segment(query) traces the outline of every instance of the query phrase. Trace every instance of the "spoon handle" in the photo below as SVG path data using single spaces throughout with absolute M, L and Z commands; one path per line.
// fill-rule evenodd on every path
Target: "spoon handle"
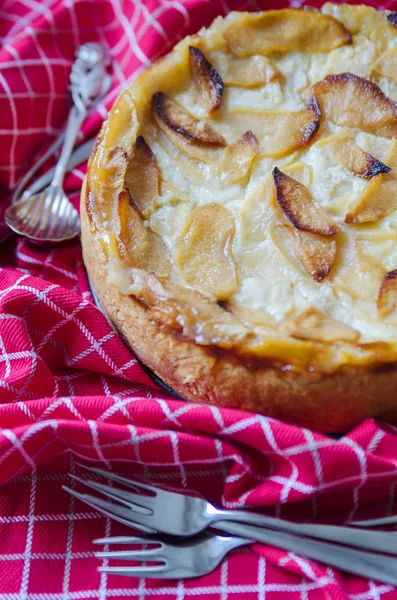
M 61 187 L 67 170 L 67 166 L 74 147 L 76 138 L 80 129 L 82 123 L 86 116 L 86 110 L 80 110 L 75 106 L 73 106 L 70 112 L 65 132 L 64 140 L 60 156 L 56 166 L 53 178 L 51 183 L 51 187 Z
M 106 68 L 109 63 L 109 57 L 105 49 L 99 45 L 94 43 L 88 43 L 79 47 L 76 53 L 76 59 L 72 67 L 70 78 L 70 88 L 74 105 L 70 112 L 66 129 L 65 136 L 61 153 L 58 163 L 55 169 L 53 180 L 51 186 L 56 187 L 62 186 L 69 159 L 73 150 L 76 138 L 82 123 L 87 115 L 88 109 L 101 93 L 103 81 L 107 74 Z

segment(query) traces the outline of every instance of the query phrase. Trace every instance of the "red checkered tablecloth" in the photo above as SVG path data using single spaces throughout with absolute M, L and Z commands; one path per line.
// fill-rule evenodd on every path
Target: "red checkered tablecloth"
M 63 492 L 61 486 L 69 481 L 68 472 L 78 472 L 80 459 L 182 489 L 191 488 L 224 507 L 260 507 L 268 513 L 294 518 L 335 520 L 397 512 L 395 492 L 397 481 L 397 429 L 368 420 L 342 438 L 336 439 L 253 414 L 185 403 L 170 398 L 148 378 L 91 301 L 78 241 L 58 248 L 37 247 L 15 238 L 0 247 L 0 519 L 0 600 L 65 600 L 137 598 L 182 599 L 199 596 L 208 600 L 316 600 L 323 599 L 380 600 L 397 598 L 397 591 L 389 586 L 348 575 L 296 555 L 260 545 L 233 553 L 215 572 L 195 581 L 173 581 L 130 579 L 97 574 L 91 539 L 127 531 L 124 527 L 107 520 Z M 67 84 L 75 49 L 82 42 L 97 40 L 108 47 L 114 59 L 114 87 L 83 128 L 82 139 L 93 137 L 120 89 L 180 38 L 232 9 L 250 9 L 287 6 L 289 0 L 211 0 L 2 0 L 0 8 L 0 213 L 24 171 L 45 150 L 65 124 L 69 103 Z M 76 204 L 85 167 L 74 169 L 65 182 L 71 198 Z M 300 0 L 291 0 L 289 5 L 300 6 Z

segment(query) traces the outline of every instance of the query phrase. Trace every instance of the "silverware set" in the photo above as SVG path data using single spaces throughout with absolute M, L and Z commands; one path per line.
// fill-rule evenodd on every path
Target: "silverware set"
M 397 523 L 397 516 L 352 523 L 346 526 L 303 523 L 296 523 L 243 510 L 226 510 L 217 508 L 202 498 L 162 489 L 146 482 L 138 481 L 93 467 L 78 465 L 88 472 L 110 481 L 111 485 L 92 479 L 84 479 L 76 475 L 69 475 L 76 483 L 95 491 L 95 495 L 86 491 L 79 492 L 64 485 L 67 492 L 103 514 L 132 528 L 143 532 L 141 537 L 134 536 L 112 537 L 95 540 L 96 544 L 135 546 L 126 550 L 112 550 L 95 553 L 97 557 L 116 560 L 141 562 L 141 566 L 108 566 L 99 568 L 102 572 L 136 577 L 176 579 L 201 576 L 215 569 L 230 550 L 256 541 L 294 552 L 345 571 L 397 586 L 397 535 L 392 531 L 381 531 L 373 528 Z
M 80 219 L 78 213 L 63 190 L 63 181 L 67 171 L 87 159 L 92 149 L 93 141 L 88 142 L 72 153 L 81 126 L 87 116 L 98 104 L 110 89 L 112 79 L 107 71 L 110 61 L 108 54 L 99 44 L 89 43 L 79 47 L 76 54 L 76 59 L 72 67 L 70 78 L 70 90 L 73 102 L 64 134 L 57 140 L 25 176 L 14 193 L 11 206 L 5 212 L 5 222 L 11 230 L 36 242 L 46 242 L 57 243 L 71 239 L 80 234 Z M 52 154 L 62 145 L 62 149 L 56 167 L 37 180 L 29 189 L 24 189 L 32 177 Z

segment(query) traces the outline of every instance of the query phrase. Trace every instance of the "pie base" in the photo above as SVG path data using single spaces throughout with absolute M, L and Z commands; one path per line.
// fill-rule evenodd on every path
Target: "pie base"
M 331 433 L 347 431 L 366 418 L 371 417 L 397 424 L 397 364 L 382 365 L 373 369 L 350 367 L 329 375 L 301 374 L 268 366 L 250 364 L 249 359 L 245 360 L 233 354 L 198 345 L 193 342 L 176 338 L 173 334 L 152 322 L 148 317 L 149 310 L 134 297 L 121 294 L 116 288 L 107 282 L 108 262 L 98 238 L 92 235 L 86 209 L 84 184 L 81 197 L 81 230 L 84 261 L 90 276 L 91 283 L 105 313 L 142 362 L 182 397 L 190 401 L 255 412 L 318 431 Z

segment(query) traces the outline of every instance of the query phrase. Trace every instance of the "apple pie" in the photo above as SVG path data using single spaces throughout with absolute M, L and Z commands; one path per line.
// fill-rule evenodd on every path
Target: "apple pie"
M 91 156 L 81 198 L 82 238 L 85 265 L 104 311 L 139 358 L 168 385 L 187 400 L 254 411 L 322 431 L 343 431 L 369 416 L 397 422 L 397 14 L 368 7 L 326 3 L 321 10 L 284 9 L 253 13 L 234 12 L 178 43 L 170 53 L 153 64 L 121 93 L 104 123 Z

